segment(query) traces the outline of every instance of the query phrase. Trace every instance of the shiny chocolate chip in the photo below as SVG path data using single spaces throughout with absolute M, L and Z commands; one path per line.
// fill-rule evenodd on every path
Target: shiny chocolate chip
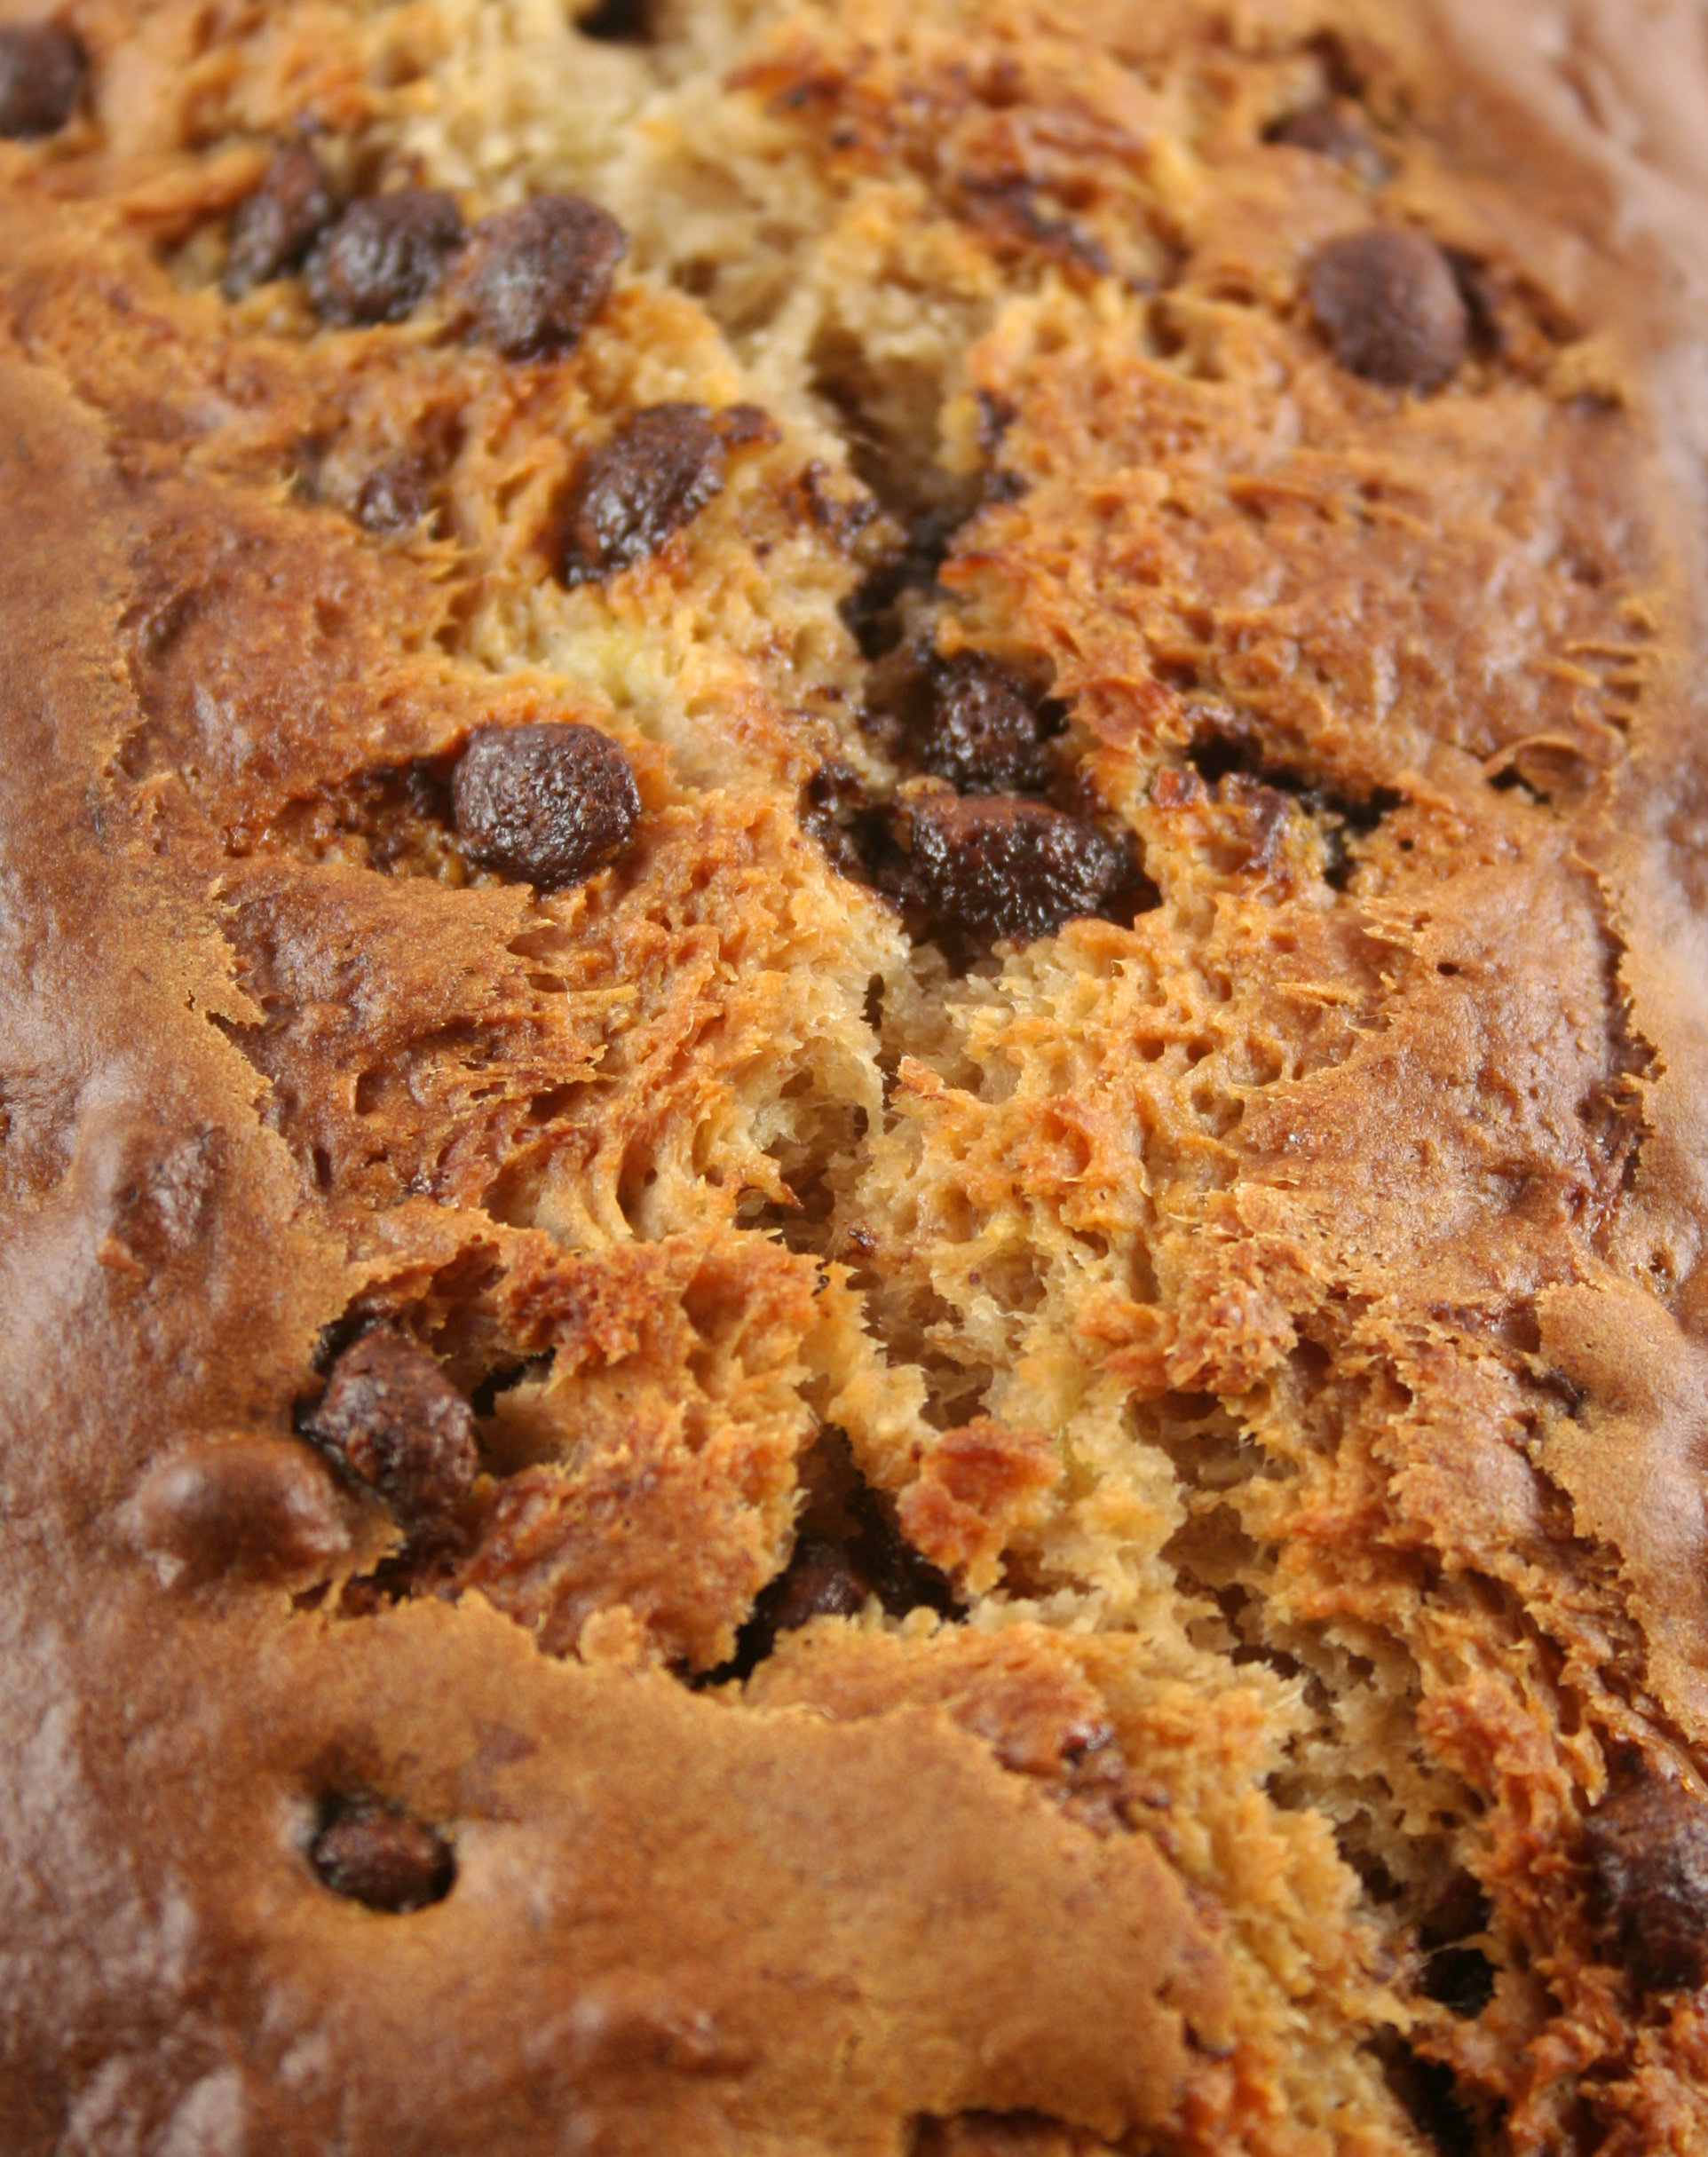
M 132 1542 L 152 1560 L 165 1584 L 196 1584 L 224 1576 L 272 1582 L 312 1577 L 343 1553 L 349 1545 L 334 1480 L 324 1460 L 299 1440 L 259 1433 L 193 1441 L 149 1472 L 128 1512 Z
M 551 889 L 580 882 L 619 857 L 631 841 L 642 807 L 631 769 L 620 747 L 596 729 L 575 723 L 542 723 L 510 727 L 487 726 L 475 731 L 455 773 L 451 787 L 456 834 L 472 858 L 509 879 Z
M 903 897 L 922 904 L 936 923 L 978 938 L 1029 940 L 1055 933 L 1072 919 L 1101 914 L 1117 906 L 1137 883 L 1138 871 L 1131 849 L 1079 818 L 1037 801 L 1012 795 L 953 796 L 929 795 L 910 808 L 911 856 Z
M 455 1863 L 450 1846 L 436 1830 L 370 1798 L 356 1798 L 341 1800 L 310 1846 L 309 1860 L 320 1880 L 334 1893 L 393 1915 L 413 1912 L 443 1899 L 455 1881 Z
M 948 659 L 934 658 L 929 669 L 927 699 L 911 730 L 917 758 L 923 770 L 950 780 L 963 792 L 990 794 L 1040 791 L 1048 784 L 1051 768 L 1044 747 L 1044 723 L 1024 683 L 986 653 L 963 652 Z
M 1451 265 L 1440 248 L 1420 233 L 1404 228 L 1376 227 L 1332 241 L 1316 259 L 1308 280 L 1309 305 L 1340 365 L 1372 382 L 1422 391 L 1438 387 L 1461 365 L 1468 348 L 1470 317 Z
M 573 194 L 540 194 L 483 221 L 475 232 L 469 288 L 481 335 L 506 359 L 523 360 L 566 351 L 573 346 L 609 295 L 615 267 L 627 251 L 627 238 L 617 222 L 592 202 Z
M 51 22 L 0 24 L 0 138 L 33 139 L 53 134 L 65 126 L 75 112 L 87 75 L 87 59 L 79 40 L 66 28 Z
M 282 148 L 273 156 L 255 191 L 241 204 L 233 219 L 228 256 L 221 288 L 233 300 L 299 267 L 315 241 L 337 214 L 337 204 L 329 181 L 314 152 L 304 144 Z
M 569 505 L 563 574 L 571 586 L 607 578 L 652 555 L 722 489 L 724 481 L 725 446 L 704 407 L 687 403 L 668 403 L 642 409 L 587 459 Z
M 307 1433 L 350 1476 L 378 1491 L 405 1527 L 414 1530 L 431 1526 L 453 1513 L 468 1494 L 478 1469 L 472 1411 L 434 1361 L 390 1326 L 379 1325 L 363 1334 L 334 1361 L 323 1395 L 307 1422 Z
M 454 197 L 442 190 L 407 187 L 352 203 L 315 248 L 307 264 L 311 296 L 322 319 L 342 326 L 393 323 L 405 320 L 438 286 L 449 258 L 463 243 L 465 230 Z
M 1586 1829 L 1597 1914 L 1618 1959 L 1644 1989 L 1657 1992 L 1700 1987 L 1708 1978 L 1708 1804 L 1675 1784 L 1651 1781 L 1610 1799 L 1590 1817 Z

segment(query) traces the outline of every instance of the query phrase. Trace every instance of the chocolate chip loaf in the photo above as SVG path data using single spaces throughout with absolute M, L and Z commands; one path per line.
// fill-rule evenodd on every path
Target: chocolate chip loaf
M 1699 708 L 1708 631 L 1708 43 L 1690 0 L 30 0 L 0 11 L 0 2153 L 28 2157 L 1701 2157 L 1708 2135 L 1708 739 Z

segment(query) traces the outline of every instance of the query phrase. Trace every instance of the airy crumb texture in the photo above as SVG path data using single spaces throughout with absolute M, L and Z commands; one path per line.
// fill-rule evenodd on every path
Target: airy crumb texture
M 1689 0 L 110 0 L 0 1 L 0 2117 L 20 2157 L 1700 2157 L 1708 2138 L 1708 759 L 1702 748 L 1708 66 Z

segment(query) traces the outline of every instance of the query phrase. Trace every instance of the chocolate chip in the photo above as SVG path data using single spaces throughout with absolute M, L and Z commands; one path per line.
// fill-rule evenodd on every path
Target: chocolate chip
M 1050 781 L 1050 763 L 1043 747 L 1044 723 L 1024 683 L 997 661 L 983 653 L 966 652 L 929 663 L 926 706 L 911 728 L 917 759 L 924 770 L 948 779 L 962 791 L 981 794 L 1024 793 L 1042 790 Z
M 1309 304 L 1339 363 L 1351 372 L 1377 383 L 1426 391 L 1445 381 L 1465 359 L 1468 346 L 1469 314 L 1449 262 L 1441 249 L 1421 233 L 1404 228 L 1377 227 L 1332 242 L 1317 258 L 1309 279 Z
M 362 527 L 377 534 L 397 533 L 418 524 L 432 511 L 432 474 L 426 460 L 413 453 L 404 453 L 376 469 L 363 483 L 356 497 L 356 516 Z
M 445 1898 L 455 1877 L 455 1856 L 444 1838 L 434 1830 L 400 1813 L 367 1798 L 344 1799 L 310 1846 L 309 1859 L 320 1881 L 336 1894 L 392 1914 L 408 1914 Z
M 1265 140 L 1306 150 L 1333 162 L 1376 185 L 1389 175 L 1388 164 L 1372 139 L 1357 107 L 1340 99 L 1328 98 L 1288 115 L 1265 131 Z
M 617 745 L 594 728 L 573 723 L 544 723 L 510 727 L 486 726 L 474 731 L 453 778 L 452 796 L 455 830 L 471 857 L 508 878 L 552 889 L 581 881 L 618 857 L 628 847 L 641 813 L 640 799 L 628 760 Z
M 651 42 L 651 0 L 596 0 L 596 5 L 576 19 L 575 27 L 581 36 L 600 42 L 642 44 Z
M 641 410 L 588 458 L 571 499 L 564 577 L 571 586 L 611 576 L 653 553 L 673 532 L 689 521 L 724 485 L 724 446 L 701 405 L 670 402 Z
M 1708 1979 L 1708 1805 L 1675 1784 L 1652 1782 L 1610 1799 L 1590 1817 L 1586 1829 L 1598 1914 L 1619 1959 L 1644 1989 L 1657 1991 L 1696 1987 Z
M 770 1616 L 776 1632 L 795 1630 L 818 1616 L 857 1616 L 874 1589 L 845 1549 L 837 1545 L 803 1538 L 797 1545 L 786 1573 L 782 1576 Z
M 257 188 L 240 206 L 233 220 L 228 257 L 221 287 L 228 298 L 237 299 L 253 288 L 276 280 L 298 267 L 317 239 L 338 212 L 329 180 L 312 150 L 303 144 L 281 149 L 273 158 Z
M 407 317 L 439 283 L 448 258 L 463 241 L 463 223 L 453 196 L 444 191 L 407 187 L 353 202 L 316 247 L 307 265 L 311 294 L 317 310 L 326 320 L 345 326 L 400 321 Z
M 274 1582 L 314 1576 L 344 1553 L 348 1544 L 336 1488 L 325 1461 L 297 1438 L 248 1434 L 194 1441 L 147 1474 L 129 1512 L 132 1541 L 154 1563 L 166 1584 L 203 1582 L 225 1576 Z
M 878 814 L 872 808 L 858 772 L 837 760 L 828 760 L 818 766 L 803 788 L 798 815 L 802 829 L 822 847 L 833 870 L 854 881 L 866 881 L 874 849 L 886 848 Z
M 826 1427 L 801 1463 L 803 1508 L 790 1564 L 762 1592 L 738 1637 L 737 1652 L 731 1662 L 708 1674 L 703 1682 L 714 1685 L 747 1677 L 773 1649 L 778 1634 L 795 1629 L 818 1616 L 857 1616 L 874 1594 L 892 1617 L 925 1607 L 950 1618 L 960 1615 L 952 1584 L 900 1532 L 893 1500 L 872 1489 L 857 1467 L 844 1433 Z
M 340 1355 L 332 1366 L 325 1392 L 308 1421 L 307 1432 L 349 1474 L 379 1491 L 407 1529 L 430 1529 L 451 1514 L 469 1492 L 479 1467 L 472 1413 L 434 1361 L 391 1327 L 371 1328 Z
M 872 569 L 859 585 L 839 604 L 839 612 L 866 659 L 875 660 L 897 649 L 906 632 L 905 597 L 911 592 L 928 594 L 937 589 L 937 578 L 959 530 L 978 505 L 970 494 L 959 494 L 954 500 L 921 512 L 910 521 L 902 550 Z
M 1054 933 L 1070 920 L 1109 912 L 1136 887 L 1138 872 L 1131 849 L 1079 818 L 1036 801 L 1012 795 L 961 796 L 928 795 L 910 806 L 911 856 L 903 897 L 921 904 L 937 924 L 983 939 L 1007 937 L 1025 941 Z
M 67 125 L 75 108 L 87 75 L 87 61 L 82 44 L 70 31 L 55 23 L 0 25 L 0 138 L 31 139 L 51 135 Z
M 476 228 L 470 288 L 483 336 L 506 359 L 519 360 L 570 350 L 608 296 L 615 267 L 628 249 L 623 229 L 600 208 L 578 195 L 542 194 L 485 220 Z

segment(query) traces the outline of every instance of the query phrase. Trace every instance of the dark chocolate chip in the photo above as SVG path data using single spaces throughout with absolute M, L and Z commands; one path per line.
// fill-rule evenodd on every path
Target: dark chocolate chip
M 314 249 L 308 264 L 310 291 L 317 310 L 326 320 L 344 326 L 397 322 L 406 319 L 439 284 L 448 259 L 464 240 L 464 227 L 455 199 L 443 190 L 407 187 L 352 202 Z
M 908 592 L 929 593 L 937 588 L 937 577 L 953 544 L 954 534 L 976 507 L 969 500 L 960 499 L 918 514 L 908 524 L 905 543 L 898 552 L 873 568 L 859 585 L 839 604 L 839 612 L 868 660 L 876 660 L 897 648 L 906 630 L 902 602 Z
M 220 1439 L 194 1441 L 148 1474 L 130 1512 L 133 1540 L 155 1563 L 164 1579 L 194 1584 L 226 1576 L 268 1581 L 314 1576 L 344 1553 L 348 1543 L 336 1487 L 326 1462 L 298 1439 L 248 1433 Z
M 1048 784 L 1052 769 L 1043 747 L 1044 724 L 1024 683 L 985 653 L 964 652 L 949 659 L 935 658 L 929 668 L 927 704 L 912 728 L 915 752 L 922 769 L 948 779 L 965 793 L 995 794 L 1040 792 Z
M 1647 1991 L 1695 1988 L 1708 1980 L 1708 1805 L 1675 1784 L 1652 1781 L 1611 1799 L 1589 1818 L 1586 1829 L 1598 1914 L 1621 1963 Z
M 803 831 L 818 842 L 836 873 L 857 881 L 866 881 L 874 849 L 889 850 L 879 816 L 872 808 L 859 774 L 841 761 L 830 760 L 820 764 L 803 788 L 798 818 Z
M 599 731 L 576 723 L 542 723 L 509 727 L 487 726 L 474 731 L 453 777 L 452 795 L 455 831 L 471 857 L 508 878 L 550 889 L 580 882 L 621 854 L 631 840 L 642 809 L 630 766 L 620 747 Z
M 596 0 L 596 4 L 576 19 L 575 27 L 580 35 L 597 42 L 644 44 L 651 41 L 652 0 Z
M 0 25 L 0 138 L 33 139 L 55 133 L 66 125 L 76 108 L 87 74 L 87 60 L 80 42 L 68 29 L 51 23 Z
M 874 1594 L 889 1616 L 901 1616 L 920 1607 L 950 1618 L 960 1615 L 951 1582 L 908 1543 L 899 1529 L 894 1502 L 868 1485 L 855 1464 L 845 1434 L 826 1427 L 801 1463 L 803 1507 L 794 1551 L 788 1567 L 763 1591 L 738 1637 L 736 1655 L 701 1681 L 715 1685 L 746 1678 L 772 1652 L 777 1636 L 821 1616 L 855 1616 Z
M 928 795 L 910 806 L 911 856 L 903 897 L 921 903 L 937 924 L 976 937 L 1029 940 L 1054 933 L 1072 919 L 1100 914 L 1116 906 L 1136 885 L 1138 872 L 1131 849 L 1079 818 L 1037 801 L 1011 795 L 961 796 Z
M 377 1910 L 402 1915 L 442 1900 L 455 1882 L 455 1856 L 444 1838 L 431 1828 L 370 1799 L 352 1798 L 342 1802 L 310 1846 L 310 1861 L 321 1882 L 334 1892 Z
M 434 1361 L 390 1326 L 372 1327 L 341 1354 L 333 1363 L 325 1392 L 308 1421 L 307 1433 L 350 1474 L 381 1493 L 406 1529 L 429 1528 L 452 1513 L 468 1494 L 479 1467 L 472 1412 Z
M 433 510 L 432 473 L 427 461 L 415 453 L 404 453 L 376 469 L 363 483 L 356 497 L 356 516 L 363 528 L 378 534 L 396 533 L 419 524 Z
M 775 1632 L 795 1630 L 818 1616 L 854 1616 L 862 1609 L 874 1586 L 845 1549 L 835 1544 L 804 1538 L 798 1542 L 788 1568 L 780 1579 L 770 1617 Z
M 598 206 L 575 194 L 541 194 L 484 220 L 475 230 L 470 288 L 483 336 L 506 359 L 520 360 L 567 351 L 573 346 L 609 295 L 614 269 L 628 249 L 622 228 Z
M 724 479 L 725 447 L 703 406 L 673 402 L 644 408 L 587 459 L 570 502 L 564 576 L 571 586 L 611 576 L 651 555 L 720 491 Z
M 1265 140 L 1306 150 L 1335 162 L 1376 185 L 1388 176 L 1388 164 L 1371 136 L 1359 108 L 1340 99 L 1328 98 L 1288 115 L 1266 130 Z
M 317 239 L 337 214 L 337 204 L 328 177 L 312 150 L 303 144 L 281 149 L 273 158 L 257 188 L 239 207 L 233 220 L 228 257 L 222 283 L 226 296 L 234 299 L 299 267 Z
M 1436 387 L 1451 375 L 1467 355 L 1470 322 L 1468 312 L 1446 256 L 1430 239 L 1413 230 L 1384 225 L 1331 242 L 1315 260 L 1309 279 L 1309 304 L 1340 365 L 1367 380 L 1422 391 Z

